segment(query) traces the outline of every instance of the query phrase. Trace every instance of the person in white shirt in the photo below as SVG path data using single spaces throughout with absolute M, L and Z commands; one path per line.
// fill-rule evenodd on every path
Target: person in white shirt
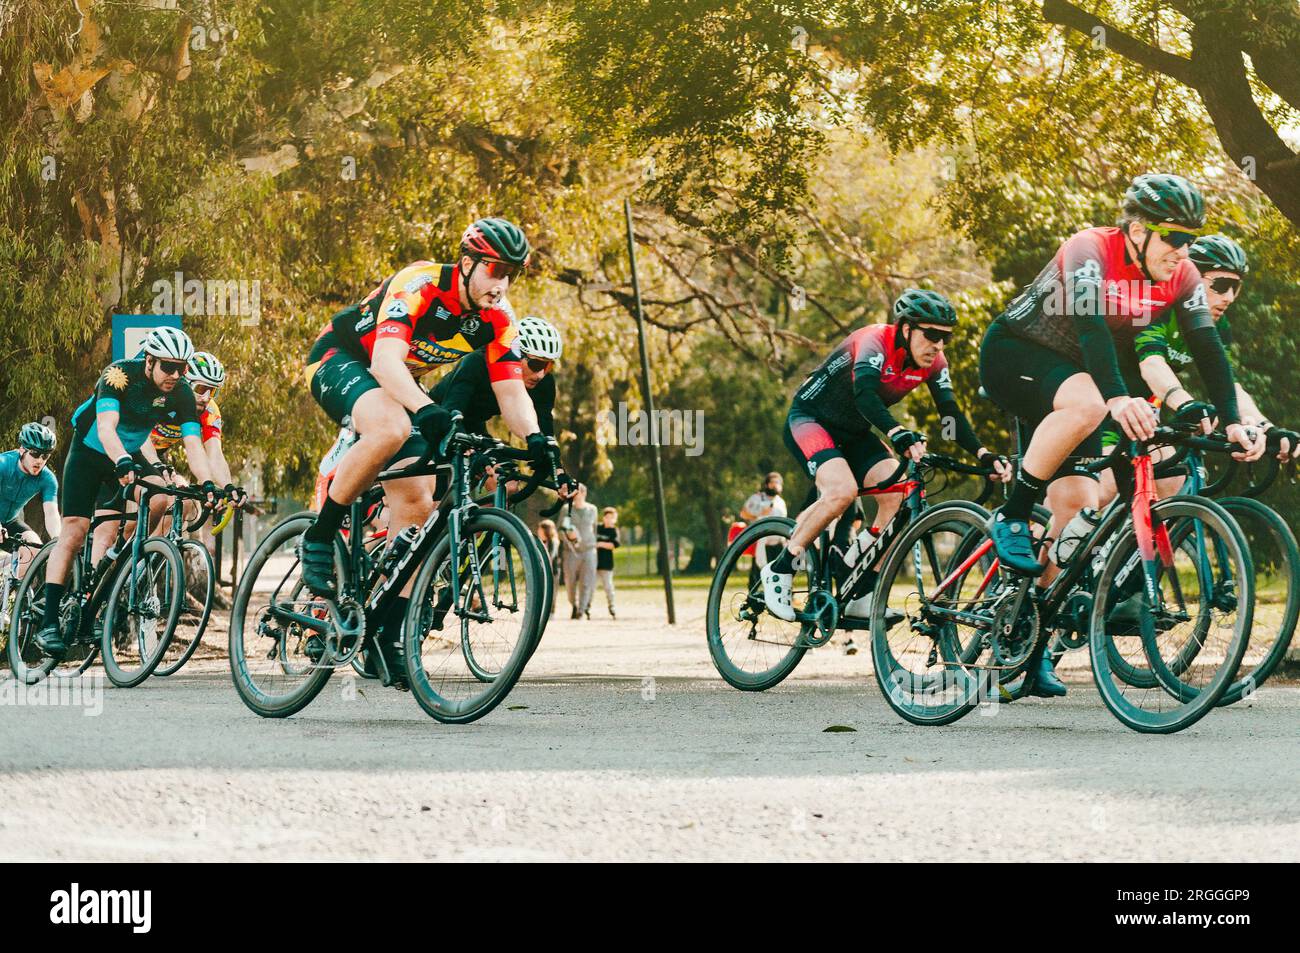
M 783 478 L 779 472 L 769 472 L 765 478 L 762 488 L 747 499 L 739 515 L 740 520 L 748 524 L 760 519 L 773 516 L 784 517 L 788 515 L 786 503 L 781 495 L 783 488 Z M 765 565 L 768 559 L 767 548 L 769 544 L 780 544 L 781 540 L 776 537 L 765 537 L 756 543 L 755 554 L 755 566 L 759 568 Z

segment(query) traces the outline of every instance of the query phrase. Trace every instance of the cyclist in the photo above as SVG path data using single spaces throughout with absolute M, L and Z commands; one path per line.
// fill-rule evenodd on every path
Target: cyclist
M 84 542 L 101 485 L 115 479 L 123 488 L 133 482 L 143 462 L 138 452 L 156 423 L 169 418 L 180 426 L 187 460 L 211 503 L 217 492 L 199 439 L 200 431 L 193 393 L 182 377 L 194 348 L 188 336 L 177 328 L 161 327 L 146 334 L 139 357 L 111 363 L 100 376 L 93 394 L 75 410 L 72 423 L 74 435 L 64 467 L 62 497 L 63 526 L 46 568 L 44 625 L 34 638 L 38 647 L 48 655 L 61 656 L 66 649 L 59 626 L 59 610 L 71 565 Z
M 226 369 L 212 353 L 197 351 L 188 363 L 186 378 L 195 396 L 196 408 L 199 414 L 200 438 L 215 482 L 224 487 L 224 494 L 237 506 L 244 505 L 246 497 L 243 491 L 233 483 L 230 466 L 224 455 L 223 417 L 216 398 L 227 377 Z M 155 427 L 142 450 L 147 460 L 164 471 L 170 471 L 174 485 L 184 487 L 189 483 L 170 467 L 163 466 L 161 459 L 179 444 L 181 439 L 180 429 L 174 422 L 166 421 Z M 150 529 L 157 525 L 170 502 L 168 497 L 159 494 L 151 499 Z
M 1208 306 L 1200 275 L 1188 259 L 1188 247 L 1204 224 L 1204 200 L 1194 185 L 1177 175 L 1146 174 L 1136 177 L 1125 193 L 1118 227 L 1087 228 L 1068 239 L 1036 279 L 991 323 L 981 346 L 979 378 L 996 404 L 1021 418 L 1022 435 L 1028 435 L 1017 480 L 1006 503 L 994 513 L 988 528 L 1002 564 L 1017 571 L 1050 581 L 1056 570 L 1038 563 L 1029 524 L 1032 508 L 1046 497 L 1054 528 L 1065 526 L 1084 506 L 1099 506 L 1097 480 L 1064 473 L 1063 466 L 1071 455 L 1099 456 L 1101 424 L 1108 413 L 1130 440 L 1145 440 L 1153 436 L 1155 421 L 1149 404 L 1128 392 L 1119 368 L 1116 346 L 1131 348 L 1135 333 L 1172 313 L 1241 456 L 1262 454 L 1264 442 L 1240 424 L 1231 370 Z M 1067 690 L 1052 671 L 1049 657 L 1042 655 L 1030 664 L 1031 692 L 1056 697 Z
M 21 426 L 17 449 L 0 454 L 0 542 L 19 540 L 27 544 L 20 548 L 18 574 L 20 578 L 34 553 L 31 548 L 41 546 L 40 536 L 22 520 L 24 507 L 38 492 L 41 496 L 46 529 L 50 539 L 60 535 L 61 521 L 57 500 L 58 480 L 47 464 L 56 446 L 56 434 L 50 429 L 36 421 Z
M 371 484 L 382 469 L 421 457 L 425 447 L 438 444 L 450 427 L 451 413 L 433 400 L 415 380 L 438 365 L 456 362 L 482 346 L 491 386 L 509 430 L 526 441 L 537 465 L 551 465 L 549 448 L 523 380 L 523 367 L 505 291 L 528 263 L 531 249 L 522 230 L 500 217 L 476 220 L 463 232 L 457 264 L 414 263 L 386 279 L 362 301 L 335 314 L 319 336 L 308 357 L 307 375 L 313 396 L 335 423 L 351 426 L 358 438 L 342 456 L 319 513 L 300 541 L 303 582 L 318 596 L 332 599 L 336 593 L 333 540 L 352 501 Z M 384 488 L 390 511 L 390 539 L 409 526 L 423 523 L 433 509 L 433 482 L 431 476 L 389 481 Z M 406 592 L 384 624 L 381 645 L 398 646 Z
M 1011 471 L 1007 461 L 984 448 L 957 405 L 944 353 L 958 318 L 948 299 L 933 291 L 911 288 L 904 291 L 892 306 L 893 323 L 866 326 L 851 333 L 800 386 L 794 396 L 784 430 L 785 443 L 798 462 L 814 480 L 820 497 L 799 515 L 790 540 L 760 572 L 768 611 L 787 622 L 795 619 L 791 598 L 794 562 L 831 521 L 842 515 L 856 499 L 858 490 L 884 480 L 897 469 L 896 455 L 918 461 L 926 451 L 925 437 L 899 423 L 887 409 L 920 384 L 926 382 L 939 413 L 954 422 L 958 444 L 985 465 L 993 466 L 1001 480 L 1010 480 Z M 850 519 L 839 520 L 831 555 L 838 573 L 844 574 Z M 875 527 L 885 526 L 901 506 L 902 494 L 877 494 Z M 870 590 L 876 566 L 871 568 L 858 587 L 868 593 L 846 606 L 846 614 L 864 616 L 870 612 Z M 872 432 L 873 428 L 887 437 L 893 453 Z

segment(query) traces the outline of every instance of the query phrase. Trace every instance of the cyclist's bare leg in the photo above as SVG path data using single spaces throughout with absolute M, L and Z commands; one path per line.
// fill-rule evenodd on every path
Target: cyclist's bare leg
M 91 520 L 88 518 L 63 515 L 61 531 L 56 544 L 51 553 L 46 569 L 46 582 L 65 584 L 68 580 L 70 569 L 88 534 Z
M 357 399 L 352 411 L 352 424 L 359 438 L 347 451 L 339 463 L 330 487 L 329 495 L 335 502 L 345 505 L 349 504 L 374 482 L 375 478 L 401 448 L 410 435 L 411 429 L 410 417 L 403 406 L 382 390 L 376 389 L 367 392 Z
M 857 496 L 857 485 L 847 461 L 840 456 L 827 460 L 818 467 L 815 480 L 819 495 L 816 501 L 799 514 L 787 548 L 793 557 L 803 553 L 809 543 L 847 509 Z M 893 471 L 892 467 L 884 476 Z
M 134 521 L 126 522 L 119 520 L 112 520 L 98 524 L 93 531 L 92 552 L 92 564 L 98 562 L 117 538 L 119 533 L 130 531 L 134 528 Z M 119 511 L 107 510 L 98 510 L 94 513 L 96 517 L 112 515 Z M 52 554 L 51 563 L 54 563 Z
M 1046 498 L 1046 505 L 1052 512 L 1052 518 L 1048 533 L 1055 538 L 1061 529 L 1081 510 L 1086 507 L 1099 508 L 1099 491 L 1098 482 L 1090 477 L 1078 476 L 1066 476 L 1053 481 L 1049 486 Z M 1049 560 L 1045 571 L 1039 579 L 1039 585 L 1046 587 L 1059 574 L 1060 569 Z
M 434 476 L 421 476 L 389 481 L 384 484 L 386 508 L 389 515 L 388 520 L 389 540 L 394 539 L 398 533 L 410 526 L 423 524 L 435 508 L 433 504 Z M 401 596 L 408 596 L 414 580 L 414 576 L 401 591 Z M 397 467 L 416 462 L 416 458 L 408 458 L 397 462 L 392 466 Z
M 1054 410 L 1044 418 L 1035 429 L 1023 459 L 1023 467 L 1036 477 L 1044 479 L 1057 471 L 1076 447 L 1098 427 L 1107 414 L 1107 408 L 1091 376 L 1084 371 L 1069 378 L 1059 387 L 1054 399 Z

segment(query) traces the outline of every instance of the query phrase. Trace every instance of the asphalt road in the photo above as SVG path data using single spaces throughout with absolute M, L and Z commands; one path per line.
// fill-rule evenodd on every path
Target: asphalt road
M 847 658 L 831 647 L 812 653 L 785 684 L 763 695 L 736 693 L 714 675 L 703 645 L 700 595 L 686 592 L 678 627 L 665 627 L 654 595 L 626 593 L 618 621 L 557 621 L 508 704 L 470 727 L 442 726 L 425 717 L 409 696 L 338 675 L 308 709 L 287 721 L 263 721 L 242 706 L 219 659 L 197 662 L 180 675 L 123 692 L 87 684 L 60 704 L 18 704 L 16 693 L 0 691 L 0 860 L 300 860 L 304 859 L 567 860 L 1300 860 L 1300 773 L 1296 742 L 1300 687 L 1266 685 L 1248 704 L 1222 709 L 1178 736 L 1143 736 L 1127 731 L 1109 715 L 1084 677 L 1076 678 L 1065 700 L 1024 700 L 940 729 L 921 729 L 900 722 L 880 698 L 862 655 Z

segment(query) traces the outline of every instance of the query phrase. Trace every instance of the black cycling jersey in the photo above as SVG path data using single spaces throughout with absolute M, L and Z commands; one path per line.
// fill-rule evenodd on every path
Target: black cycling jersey
M 439 380 L 430 393 L 434 401 L 449 410 L 464 414 L 463 430 L 482 433 L 487 422 L 500 414 L 499 404 L 492 388 L 486 354 L 483 349 L 478 349 L 463 357 L 452 371 Z M 536 410 L 541 432 L 549 436 L 554 436 L 553 412 L 556 399 L 556 387 L 553 375 L 549 373 L 535 386 L 527 391 Z

